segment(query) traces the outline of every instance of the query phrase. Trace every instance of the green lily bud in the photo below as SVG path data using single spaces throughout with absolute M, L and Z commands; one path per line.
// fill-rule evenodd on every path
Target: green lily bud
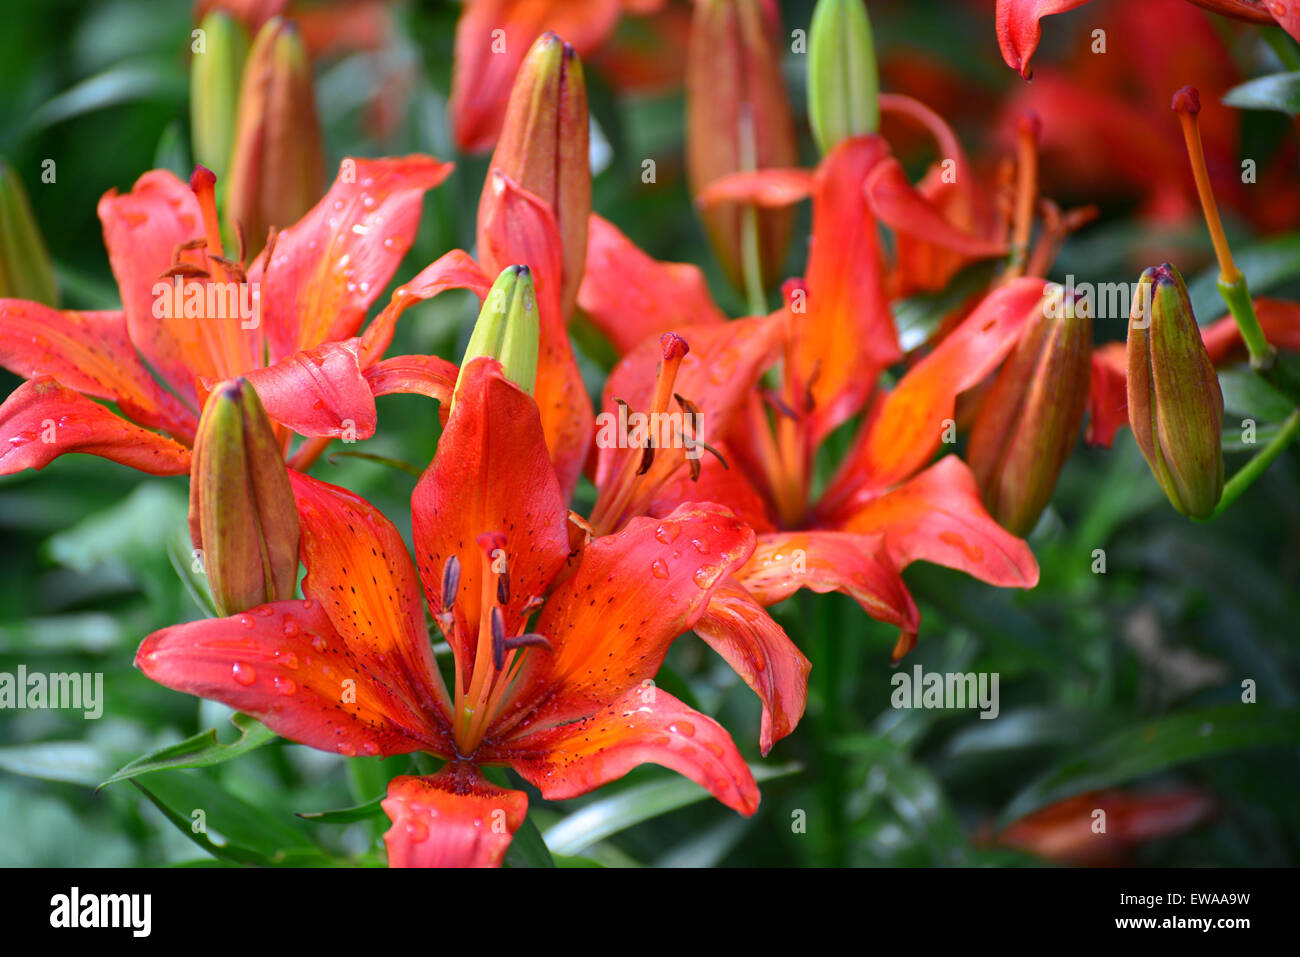
M 191 63 L 191 122 L 192 150 L 195 161 L 213 171 L 219 180 L 224 180 L 229 164 L 234 135 L 241 76 L 248 53 L 249 41 L 244 28 L 231 16 L 220 10 L 214 10 L 203 19 L 200 27 L 204 36 L 203 49 L 193 53 Z
M 589 152 L 589 123 L 586 89 L 581 61 L 571 46 L 553 33 L 545 33 L 533 44 L 516 75 L 502 129 L 489 169 L 499 169 L 552 207 L 561 234 L 563 249 L 562 313 L 567 317 L 571 313 L 585 268 L 592 185 Z M 479 250 L 489 248 L 484 239 L 485 220 L 492 193 L 492 179 L 488 177 L 480 200 L 479 217 Z
M 208 398 L 200 420 L 192 455 L 190 494 L 190 527 L 196 546 L 201 548 L 212 595 L 221 615 L 231 615 L 263 603 L 294 597 L 298 572 L 299 520 L 285 462 L 270 421 L 253 387 L 241 377 L 221 384 Z
M 324 191 L 324 158 L 321 132 L 315 106 L 310 67 L 300 34 L 293 23 L 276 16 L 266 23 L 255 37 L 242 78 L 227 201 L 230 219 L 243 225 L 251 256 L 261 249 L 270 227 L 283 228 L 291 226 L 319 200 Z
M 505 268 L 494 283 L 485 299 L 462 360 L 456 386 L 457 391 L 464 371 L 472 360 L 486 356 L 499 361 L 507 378 L 529 394 L 533 394 L 537 369 L 540 333 L 538 310 L 533 281 L 528 266 L 514 265 Z
M 1032 530 L 1052 495 L 1062 469 L 1076 442 L 1089 393 L 1092 329 L 1089 315 L 1079 313 L 1058 286 L 1044 298 L 1042 312 L 1024 331 L 1015 350 L 1001 368 L 980 409 L 970 435 L 967 458 L 990 513 L 1004 528 L 1021 537 Z
M 823 155 L 844 139 L 876 132 L 879 124 L 878 81 L 871 26 L 863 0 L 819 0 L 812 16 L 808 39 L 808 95 L 809 117 L 814 136 Z
M 1221 438 L 1224 404 L 1218 378 L 1203 342 L 1182 277 L 1172 265 L 1149 268 L 1141 275 L 1130 318 L 1127 348 L 1127 395 L 1129 419 L 1137 442 L 1162 489 L 1177 510 L 1193 518 L 1209 517 L 1222 496 L 1224 477 Z
M 41 233 L 35 221 L 26 192 L 20 179 L 4 161 L 0 158 L 0 298 L 19 298 L 40 302 L 52 306 L 57 304 L 57 292 L 52 263 Z

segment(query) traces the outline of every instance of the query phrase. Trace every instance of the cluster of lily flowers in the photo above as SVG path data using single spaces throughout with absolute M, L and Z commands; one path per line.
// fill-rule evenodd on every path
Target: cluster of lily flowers
M 762 754 L 799 725 L 813 665 L 767 610 L 802 589 L 849 594 L 870 617 L 898 628 L 895 661 L 915 646 L 922 622 L 901 573 L 916 560 L 946 565 L 996 587 L 1033 588 L 1039 568 L 1027 543 L 1088 415 L 1088 438 L 1106 445 L 1126 421 L 1175 508 L 1204 519 L 1223 498 L 1222 400 L 1213 366 L 1242 345 L 1233 317 L 1199 331 L 1180 275 L 1167 265 L 1143 273 L 1127 345 L 1093 351 L 1090 315 L 1044 279 L 1065 237 L 1091 213 L 1061 210 L 1038 194 L 1039 123 L 1026 114 L 1001 180 L 982 182 L 946 121 L 915 98 L 876 92 L 871 32 L 861 0 L 821 0 L 808 38 L 810 113 L 821 162 L 798 169 L 793 120 L 778 66 L 783 34 L 772 2 L 697 2 L 688 52 L 688 170 L 701 217 L 725 271 L 752 304 L 748 317 L 725 316 L 695 265 L 655 261 L 592 209 L 587 106 L 580 53 L 598 49 L 620 15 L 620 4 L 526 4 L 481 0 L 467 4 L 458 31 L 452 107 L 457 140 L 468 149 L 494 149 L 478 207 L 476 254 L 452 249 L 395 290 L 373 319 L 366 318 L 414 242 L 423 198 L 453 171 L 431 156 L 346 160 L 321 196 L 319 135 L 286 136 L 311 113 L 310 71 L 292 22 L 265 16 L 243 70 L 237 121 L 187 183 L 160 169 L 101 199 L 98 212 L 123 308 L 105 312 L 61 311 L 33 300 L 0 299 L 0 364 L 27 379 L 0 407 L 0 475 L 40 467 L 67 453 L 90 453 L 154 475 L 189 475 L 190 525 L 220 617 L 173 625 L 145 637 L 135 662 L 153 681 L 251 714 L 285 739 L 349 757 L 428 753 L 445 762 L 435 774 L 393 778 L 382 806 L 393 823 L 384 840 L 392 866 L 499 865 L 527 812 L 527 794 L 493 784 L 481 769 L 505 765 L 549 800 L 580 796 L 650 761 L 682 773 L 741 815 L 756 811 L 760 790 L 727 730 L 653 684 L 671 643 L 694 630 L 760 698 Z M 330 442 L 375 436 L 379 395 L 423 395 L 443 428 L 410 501 L 413 554 L 390 519 L 357 494 L 308 474 Z M 451 289 L 470 289 L 483 305 L 461 363 L 430 355 L 390 355 L 396 324 L 407 309 Z M 572 321 L 593 325 L 620 356 L 602 387 L 599 411 L 625 423 L 632 412 L 693 425 L 597 440 L 597 416 L 569 339 Z M 913 293 L 944 291 L 965 267 L 994 264 L 990 283 L 959 303 L 926 342 L 904 351 L 890 305 Z M 1074 4 L 1002 0 L 996 22 L 1008 63 L 1026 74 L 1043 16 Z M 945 159 L 914 184 L 878 127 L 881 112 L 923 129 Z M 811 236 L 802 276 L 783 281 L 778 309 L 766 307 L 793 228 L 792 205 L 811 198 Z M 1219 233 L 1199 147 L 1194 90 L 1176 98 L 1216 245 Z M 1260 302 L 1258 317 L 1273 343 L 1298 346 L 1295 304 Z M 813 480 L 820 448 L 846 427 L 853 436 L 828 483 Z M 252 290 L 253 314 L 212 307 L 230 286 Z M 597 489 L 589 515 L 571 508 L 581 475 Z M 203 22 L 213 38 L 234 21 L 214 3 Z M 432 628 L 451 649 L 450 668 L 437 665 Z M 958 428 L 969 434 L 965 461 L 951 451 Z

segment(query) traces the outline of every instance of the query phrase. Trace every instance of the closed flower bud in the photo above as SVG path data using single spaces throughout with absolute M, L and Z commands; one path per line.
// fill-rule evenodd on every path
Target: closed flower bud
M 823 155 L 844 139 L 876 132 L 879 120 L 878 101 L 878 80 L 871 27 L 863 0 L 818 0 L 810 25 L 808 40 L 808 102 L 810 123 L 819 148 Z
M 527 266 L 513 265 L 505 268 L 494 283 L 485 299 L 462 361 L 456 385 L 457 390 L 465 370 L 474 359 L 487 356 L 501 362 L 504 376 L 528 394 L 533 394 L 537 368 L 540 333 L 538 310 L 533 282 Z
M 20 179 L 4 161 L 0 159 L 0 298 L 21 298 L 55 306 L 57 295 L 52 263 L 41 233 L 34 219 L 27 194 Z
M 261 248 L 270 227 L 283 228 L 293 225 L 321 197 L 324 187 L 324 165 L 321 133 L 315 106 L 310 68 L 300 35 L 292 23 L 276 16 L 263 26 L 253 43 L 243 75 L 226 205 L 231 220 L 242 224 L 252 254 Z
M 686 146 L 687 170 L 691 192 L 696 195 L 713 181 L 736 172 L 798 166 L 797 147 L 791 111 L 781 74 L 782 45 L 778 12 L 772 0 L 697 0 L 690 38 L 686 79 L 687 113 Z M 745 289 L 745 219 L 755 221 L 759 282 L 769 287 L 777 278 L 793 225 L 791 210 L 756 210 L 742 203 L 725 203 L 712 206 L 702 214 L 706 231 L 727 276 L 738 289 Z
M 214 10 L 205 17 L 200 25 L 204 38 L 203 46 L 193 53 L 191 63 L 191 113 L 192 147 L 195 161 L 213 171 L 220 181 L 226 176 L 234 137 L 237 109 L 242 73 L 248 53 L 248 38 L 242 26 L 230 15 L 220 10 Z
M 552 33 L 546 33 L 535 42 L 517 72 L 501 133 L 490 166 L 500 170 L 522 187 L 549 204 L 554 212 L 563 242 L 563 284 L 561 298 L 564 316 L 570 315 L 585 268 L 588 220 L 591 212 L 591 175 L 589 155 L 589 122 L 583 66 L 571 46 Z M 490 199 L 491 177 L 480 199 L 479 224 L 479 249 L 487 248 L 483 239 L 484 219 Z
M 1060 473 L 1075 444 L 1088 398 L 1091 357 L 1091 318 L 1080 313 L 1058 287 L 1044 298 L 1042 314 L 1025 327 L 1017 346 L 1002 367 L 983 402 L 970 435 L 967 457 L 991 515 L 1010 532 L 1023 536 L 1032 530 L 1051 497 Z
M 1198 328 L 1183 279 L 1172 265 L 1148 268 L 1140 278 L 1130 319 L 1127 348 L 1127 396 L 1129 420 L 1138 444 L 1160 486 L 1177 510 L 1196 519 L 1210 516 L 1223 494 L 1224 474 L 1221 439 L 1224 404 L 1219 382 Z
M 219 613 L 228 616 L 266 602 L 294 597 L 298 568 L 299 524 L 296 506 L 283 456 L 271 424 L 253 387 L 243 378 L 222 383 L 209 397 L 198 426 L 192 458 L 190 494 L 190 527 L 196 546 L 202 549 L 207 577 Z

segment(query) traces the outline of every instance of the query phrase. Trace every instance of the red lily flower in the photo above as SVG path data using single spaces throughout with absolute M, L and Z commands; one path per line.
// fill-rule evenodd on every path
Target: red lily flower
M 1030 61 L 1042 36 L 1040 20 L 1044 17 L 1069 11 L 1084 5 L 1091 0 L 997 0 L 996 27 L 999 43 L 1006 63 L 1028 80 L 1031 76 Z M 1276 24 L 1300 40 L 1300 10 L 1293 4 L 1271 0 L 1188 0 L 1193 4 L 1226 16 L 1259 24 Z M 1150 4 L 1144 4 L 1145 13 L 1167 30 L 1171 29 L 1163 15 L 1152 9 Z
M 468 365 L 438 451 L 411 498 L 417 563 L 413 564 L 397 531 L 372 505 L 342 489 L 291 473 L 301 518 L 304 599 L 269 603 L 242 615 L 170 627 L 145 638 L 135 660 L 147 675 L 169 687 L 226 702 L 294 741 L 346 755 L 430 752 L 448 761 L 436 775 L 391 780 L 384 806 L 394 824 L 384 838 L 394 866 L 498 865 L 527 810 L 526 794 L 492 786 L 478 768 L 508 765 L 550 800 L 581 795 L 649 761 L 689 776 L 739 813 L 752 814 L 760 799 L 752 775 L 725 731 L 651 683 L 674 637 L 692 627 L 717 589 L 752 553 L 755 534 L 726 509 L 686 504 L 661 520 L 643 518 L 572 553 L 564 499 L 547 451 L 537 404 L 502 376 L 499 363 L 485 358 Z M 456 659 L 447 683 L 435 666 L 419 595 L 419 586 Z
M 715 498 L 732 503 L 761 536 L 755 555 L 736 577 L 735 586 L 765 607 L 804 587 L 850 593 L 872 616 L 899 625 L 902 633 L 894 654 L 899 657 L 914 644 L 919 616 L 898 572 L 918 558 L 949 565 L 997 585 L 1033 587 L 1038 567 L 1024 542 L 1000 529 L 983 508 L 973 477 L 961 460 L 951 456 L 928 468 L 960 393 L 986 377 L 1012 348 L 1022 326 L 1043 297 L 1042 279 L 1017 279 L 995 291 L 889 393 L 876 388 L 877 375 L 900 356 L 883 282 L 874 207 L 913 208 L 912 228 L 942 245 L 961 232 L 918 194 L 899 183 L 883 140 L 871 136 L 846 140 L 829 153 L 814 175 L 793 169 L 743 174 L 723 180 L 709 193 L 779 205 L 813 192 L 813 235 L 805 283 L 789 285 L 790 302 L 771 316 L 675 327 L 691 347 L 669 389 L 663 386 L 659 345 L 648 338 L 626 355 L 606 382 L 604 409 L 612 414 L 619 398 L 638 409 L 657 408 L 652 396 L 677 392 L 706 416 L 711 437 L 744 468 L 727 470 L 706 460 L 695 483 L 656 465 L 639 476 L 638 488 L 606 483 L 618 471 L 602 457 L 594 525 L 614 528 L 629 515 L 660 510 L 683 499 Z M 699 298 L 698 276 L 681 267 L 647 263 L 593 219 L 588 270 L 578 301 L 599 327 L 631 340 L 622 324 L 640 315 L 641 328 L 647 332 L 679 317 L 677 291 Z M 857 441 L 821 500 L 811 501 L 809 482 L 815 449 L 829 433 L 866 406 L 867 412 Z M 630 313 L 616 308 L 610 277 L 633 276 L 624 285 L 638 291 L 658 287 L 665 311 L 645 313 L 658 301 L 635 296 Z M 777 410 L 772 423 L 762 400 L 761 376 L 778 354 L 783 357 L 784 384 L 767 402 Z
M 644 14 L 655 12 L 663 5 L 663 0 L 468 0 L 457 25 L 450 106 L 453 135 L 460 150 L 482 152 L 493 146 L 504 118 L 510 91 L 520 64 L 532 43 L 547 30 L 564 37 L 583 58 L 598 49 L 611 35 L 623 13 Z
M 198 415 L 209 392 L 220 381 L 242 375 L 253 383 L 270 417 L 288 431 L 312 437 L 291 463 L 304 468 L 331 438 L 367 439 L 375 431 L 375 395 L 389 391 L 375 365 L 388 340 L 375 348 L 356 337 L 367 311 L 413 242 L 423 193 L 443 180 L 452 167 L 426 156 L 395 159 L 346 159 L 332 188 L 298 223 L 280 232 L 269 249 L 249 269 L 222 254 L 211 173 L 198 169 L 191 188 L 166 171 L 145 173 L 127 195 L 109 191 L 98 204 L 106 244 L 124 304 L 121 312 L 65 312 L 22 300 L 0 300 L 0 365 L 29 379 L 0 406 L 0 475 L 42 466 L 63 453 L 86 451 L 156 474 L 186 473 Z M 126 419 L 92 399 L 116 403 Z

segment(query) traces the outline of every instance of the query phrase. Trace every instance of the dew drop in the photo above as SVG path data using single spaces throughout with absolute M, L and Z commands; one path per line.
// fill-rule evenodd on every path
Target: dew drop
M 235 662 L 232 667 L 232 677 L 238 683 L 245 686 L 251 685 L 255 682 L 257 677 L 255 669 L 248 665 L 240 662 Z
M 669 576 L 667 565 L 662 559 L 656 559 L 652 562 L 651 569 L 653 576 L 660 579 L 667 579 Z
M 297 689 L 296 682 L 289 678 L 280 676 L 274 676 L 272 680 L 272 684 L 276 693 L 287 696 L 296 693 Z
M 654 533 L 657 540 L 664 544 L 669 544 L 676 538 L 679 533 L 679 529 L 676 525 L 661 523 L 656 528 Z
M 686 721 L 679 721 L 669 725 L 669 730 L 673 732 L 689 738 L 694 736 L 695 730 L 693 723 Z
M 694 574 L 693 579 L 698 588 L 705 589 L 711 587 L 717 576 L 718 571 L 714 566 L 701 566 Z
M 312 638 L 311 641 L 312 648 L 319 653 L 322 653 L 326 651 L 327 645 L 325 639 L 318 635 Z

